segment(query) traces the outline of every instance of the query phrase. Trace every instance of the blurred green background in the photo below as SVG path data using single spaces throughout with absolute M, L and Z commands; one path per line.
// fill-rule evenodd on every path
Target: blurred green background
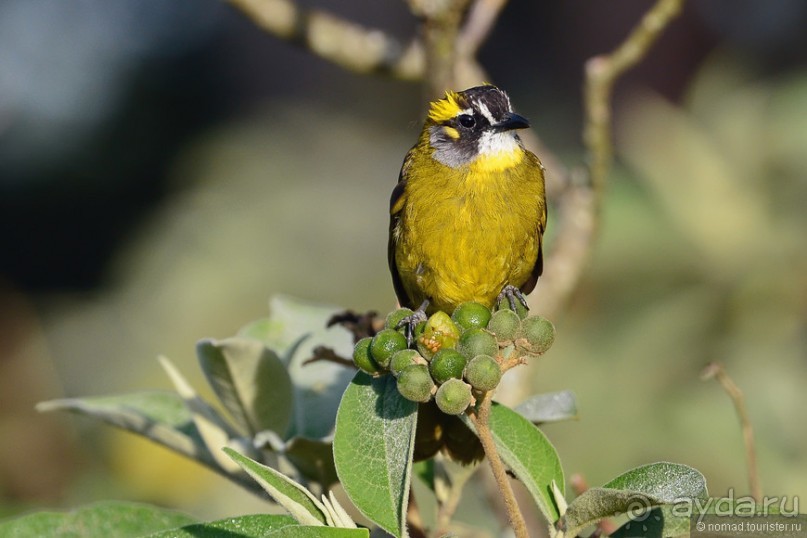
M 240 14 L 216 0 L 90 0 L 86 1 L 0 0 L 0 515 L 76 505 L 105 498 L 132 499 L 175 506 L 205 519 L 264 510 L 264 504 L 215 475 L 127 434 L 65 415 L 38 415 L 35 402 L 65 396 L 99 395 L 143 388 L 171 388 L 154 358 L 165 353 L 201 388 L 192 346 L 203 337 L 227 337 L 249 321 L 266 315 L 268 296 L 279 293 L 360 310 L 388 311 L 395 302 L 386 266 L 387 205 L 403 156 L 417 136 L 423 113 L 422 89 L 416 84 L 351 74 L 259 31 Z M 593 486 L 639 464 L 667 460 L 690 464 L 705 473 L 712 495 L 748 494 L 741 435 L 730 401 L 715 382 L 699 382 L 699 371 L 711 360 L 721 360 L 744 391 L 756 433 L 763 492 L 773 496 L 807 496 L 807 229 L 807 4 L 800 0 L 705 0 L 691 2 L 643 63 L 617 86 L 615 112 L 617 161 L 608 186 L 601 237 L 570 307 L 555 318 L 559 336 L 550 354 L 514 375 L 529 376 L 533 391 L 575 390 L 581 420 L 546 427 L 569 473 L 582 473 Z M 613 48 L 640 16 L 646 1 L 514 2 L 505 11 L 480 56 L 491 76 L 567 165 L 580 166 L 581 75 L 584 59 Z M 417 26 L 401 1 L 321 1 L 317 5 L 407 39 Z M 540 289 L 531 299 L 540 314 Z

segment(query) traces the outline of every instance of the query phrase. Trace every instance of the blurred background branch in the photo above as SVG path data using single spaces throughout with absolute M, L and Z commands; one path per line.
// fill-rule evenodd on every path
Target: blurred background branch
M 415 38 L 406 46 L 384 31 L 365 27 L 322 10 L 304 8 L 289 0 L 226 0 L 253 20 L 260 28 L 277 37 L 299 45 L 319 56 L 349 70 L 361 73 L 380 73 L 407 80 L 421 79 L 424 71 L 424 57 L 420 43 Z
M 583 137 L 589 154 L 590 164 L 590 180 L 595 191 L 596 201 L 596 211 L 599 212 L 606 180 L 613 156 L 612 129 L 612 96 L 614 83 L 627 71 L 643 59 L 671 21 L 681 12 L 683 0 L 657 0 L 656 4 L 648 11 L 627 38 L 611 54 L 595 56 L 586 63 L 585 103 L 586 121 L 583 131 Z
M 481 46 L 488 38 L 501 12 L 507 4 L 507 0 L 477 0 L 471 5 L 467 16 L 467 20 L 459 37 L 457 47 L 461 58 L 475 58 Z
M 713 379 L 719 383 L 731 400 L 740 423 L 746 457 L 746 463 L 750 493 L 757 503 L 762 503 L 762 489 L 758 470 L 753 428 L 745 402 L 744 394 L 726 371 L 724 366 L 718 362 L 712 362 L 701 372 L 701 379 L 705 381 Z

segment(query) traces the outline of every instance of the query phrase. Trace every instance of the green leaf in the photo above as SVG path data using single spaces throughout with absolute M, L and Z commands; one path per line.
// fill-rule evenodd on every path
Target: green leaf
M 325 527 L 312 527 L 298 526 L 296 527 L 287 527 L 280 530 L 263 535 L 268 538 L 369 538 L 369 529 L 348 529 Z
M 663 505 L 641 514 L 637 514 L 609 536 L 613 538 L 633 538 L 639 536 L 646 538 L 661 538 L 690 536 L 691 517 L 684 517 L 675 514 L 672 505 Z
M 646 517 L 651 508 L 665 504 L 672 504 L 685 499 L 704 499 L 708 497 L 704 476 L 695 469 L 685 465 L 662 462 L 638 467 L 621 475 L 600 488 L 591 488 L 569 503 L 568 509 L 561 522 L 559 527 L 566 530 L 567 535 L 575 535 L 580 530 L 604 518 L 627 513 L 631 519 L 638 520 Z
M 277 353 L 282 353 L 282 348 L 279 342 L 275 341 L 273 334 L 275 330 L 275 323 L 269 318 L 261 318 L 252 321 L 238 330 L 237 337 L 258 340 Z
M 312 356 L 315 347 L 324 345 L 343 357 L 351 357 L 353 346 L 352 335 L 342 327 L 336 326 L 328 328 L 327 323 L 333 315 L 343 310 L 338 307 L 307 302 L 281 295 L 270 298 L 270 318 L 252 323 L 240 331 L 242 336 L 258 339 L 275 352 L 287 365 L 294 387 L 295 408 L 291 426 L 286 437 L 298 436 L 321 440 L 332 433 L 337 409 L 343 393 L 353 375 L 352 371 L 339 365 L 322 361 L 306 365 L 302 363 Z
M 620 489 L 640 492 L 653 497 L 665 503 L 672 503 L 676 500 L 693 498 L 706 499 L 708 495 L 704 476 L 694 468 L 685 465 L 666 462 L 659 462 L 638 467 L 626 472 L 604 485 L 603 488 Z
M 285 528 L 292 527 L 299 528 L 297 523 L 291 516 L 283 515 L 268 515 L 261 514 L 236 517 L 205 523 L 196 523 L 148 535 L 146 538 L 233 538 L 266 536 Z
M 406 536 L 406 509 L 408 500 L 417 413 L 417 404 L 403 398 L 398 392 L 395 378 L 388 376 L 373 378 L 362 372 L 358 372 L 345 392 L 337 415 L 334 442 L 334 457 L 339 478 L 346 492 L 356 507 L 366 516 L 388 532 L 398 537 Z
M 283 452 L 286 457 L 305 478 L 315 481 L 326 488 L 338 481 L 334 463 L 332 443 L 299 437 L 294 437 L 288 441 Z
M 293 394 L 291 380 L 285 366 L 274 352 L 255 340 L 243 338 L 229 338 L 219 341 L 208 339 L 200 341 L 197 345 L 197 354 L 203 370 L 209 382 L 226 409 L 245 432 L 252 436 L 263 430 L 271 430 L 284 437 L 290 423 L 293 406 Z
M 583 529 L 605 518 L 627 513 L 631 518 L 640 517 L 654 507 L 661 505 L 662 501 L 638 492 L 603 488 L 590 488 L 570 503 L 566 512 L 558 525 L 560 529 L 565 530 L 566 536 L 575 536 Z
M 135 503 L 108 501 L 90 505 L 68 512 L 39 512 L 7 520 L 0 521 L 0 536 L 7 538 L 106 538 L 110 537 L 123 538 L 135 537 L 165 529 L 169 529 L 192 523 L 194 519 L 184 514 L 161 508 Z
M 328 523 L 324 506 L 305 488 L 274 469 L 254 461 L 229 448 L 223 448 L 224 452 L 230 457 L 255 480 L 302 525 L 324 525 Z
M 563 391 L 540 394 L 531 397 L 513 409 L 534 424 L 576 419 L 578 418 L 578 413 L 575 395 L 571 391 L 565 390 Z
M 525 486 L 548 521 L 554 523 L 560 516 L 554 500 L 552 481 L 565 495 L 565 480 L 561 464 L 555 448 L 540 430 L 523 416 L 506 406 L 494 403 L 491 410 L 489 425 L 502 460 Z M 473 425 L 467 417 L 463 417 L 467 425 L 473 429 Z
M 61 399 L 42 402 L 35 406 L 37 410 L 43 412 L 59 410 L 69 411 L 99 419 L 107 423 L 144 436 L 156 442 L 210 466 L 216 468 L 217 464 L 202 439 L 190 413 L 179 394 L 167 391 L 144 391 L 113 396 Z
M 190 412 L 194 423 L 205 445 L 219 467 L 229 473 L 237 471 L 239 467 L 221 453 L 219 449 L 229 443 L 231 439 L 236 439 L 240 437 L 228 423 L 221 417 L 217 411 L 201 398 L 175 366 L 168 358 L 162 356 L 158 358 L 162 367 L 167 373 L 184 403 Z

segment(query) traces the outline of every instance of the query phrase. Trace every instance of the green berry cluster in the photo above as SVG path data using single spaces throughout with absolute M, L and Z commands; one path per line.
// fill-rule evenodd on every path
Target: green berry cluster
M 414 313 L 409 309 L 403 308 L 392 312 L 386 318 L 385 327 L 374 336 L 361 339 L 354 348 L 353 359 L 359 369 L 376 376 L 390 373 L 397 378 L 397 387 L 402 396 L 416 402 L 427 402 L 434 398 L 437 405 L 444 413 L 454 415 L 462 414 L 479 394 L 496 389 L 502 376 L 502 351 L 515 346 L 530 354 L 540 354 L 548 350 L 554 339 L 554 328 L 550 321 L 538 316 L 527 317 L 526 309 L 516 312 L 504 308 L 493 313 L 486 307 L 474 301 L 460 304 L 450 317 L 444 312 L 438 312 L 416 326 L 414 333 L 414 348 L 408 347 L 403 324 Z

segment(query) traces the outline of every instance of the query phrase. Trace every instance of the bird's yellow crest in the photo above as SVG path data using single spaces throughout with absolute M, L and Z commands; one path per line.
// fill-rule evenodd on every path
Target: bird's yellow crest
M 462 109 L 462 108 L 459 102 L 460 97 L 457 92 L 447 91 L 444 98 L 431 102 L 428 118 L 436 123 L 440 123 L 455 117 Z

